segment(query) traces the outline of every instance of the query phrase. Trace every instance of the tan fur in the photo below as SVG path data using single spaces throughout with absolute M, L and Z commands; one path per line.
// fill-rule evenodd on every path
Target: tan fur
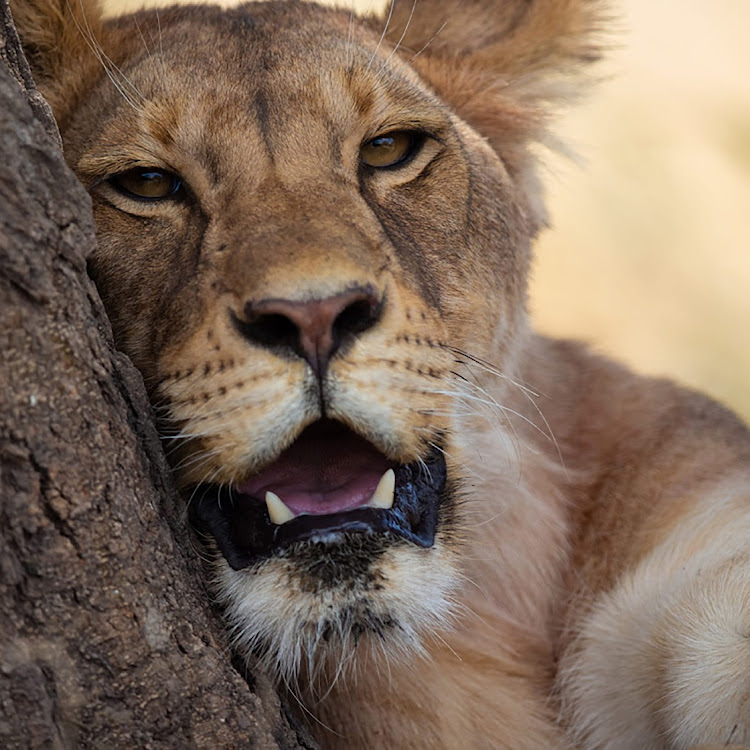
M 528 330 L 524 308 L 531 242 L 546 220 L 533 154 L 535 143 L 548 142 L 553 109 L 575 97 L 585 79 L 585 65 L 597 58 L 605 8 L 594 0 L 399 0 L 382 18 L 366 19 L 308 4 L 262 3 L 231 11 L 194 7 L 142 13 L 102 24 L 94 0 L 18 0 L 12 5 L 31 61 L 60 121 L 68 161 L 91 192 L 100 240 L 91 265 L 120 343 L 144 374 L 186 493 L 203 481 L 235 486 L 270 462 L 325 412 L 371 442 L 386 458 L 403 465 L 423 458 L 433 442 L 441 442 L 454 495 L 443 508 L 434 546 L 426 549 L 384 538 L 376 554 L 353 544 L 340 559 L 323 545 L 235 570 L 217 553 L 214 584 L 239 649 L 259 654 L 325 748 L 567 748 L 639 750 L 750 743 L 750 437 L 745 427 L 717 404 L 664 382 L 640 378 L 572 343 L 546 340 Z M 353 287 L 372 289 L 385 300 L 380 319 L 333 358 L 323 380 L 303 360 L 246 340 L 231 323 L 250 300 L 325 300 Z M 359 146 L 380 134 L 409 127 L 432 134 L 412 163 L 395 170 L 362 172 Z M 178 173 L 190 190 L 183 199 L 136 203 L 114 190 L 108 178 L 139 165 Z M 316 578 L 319 564 L 337 570 L 337 583 Z

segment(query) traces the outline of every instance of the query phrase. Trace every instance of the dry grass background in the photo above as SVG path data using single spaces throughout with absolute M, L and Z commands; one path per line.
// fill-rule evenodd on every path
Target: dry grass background
M 596 350 L 615 356 L 643 372 L 668 375 L 711 394 L 750 417 L 750 0 L 620 0 L 617 45 L 602 73 L 607 77 L 587 103 L 562 120 L 560 130 L 583 158 L 583 168 L 558 159 L 549 159 L 549 199 L 553 227 L 540 240 L 530 303 L 537 327 L 545 333 L 587 339 Z M 144 0 L 105 0 L 114 12 L 141 6 Z
M 564 121 L 563 130 L 586 160 L 583 170 L 554 162 L 550 193 L 553 227 L 540 241 L 531 304 L 539 329 L 559 335 L 572 335 L 590 340 L 597 350 L 619 357 L 643 372 L 669 375 L 712 394 L 750 417 L 750 4 L 747 0 L 622 0 L 619 43 L 607 67 L 608 76 L 588 103 Z

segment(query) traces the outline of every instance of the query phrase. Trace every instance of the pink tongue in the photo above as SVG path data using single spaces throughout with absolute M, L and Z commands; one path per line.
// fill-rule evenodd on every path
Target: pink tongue
M 337 423 L 324 421 L 307 428 L 294 443 L 274 462 L 238 488 L 239 492 L 264 501 L 266 491 L 273 491 L 296 514 L 325 515 L 361 507 L 369 501 L 382 475 L 392 465 L 371 444 Z

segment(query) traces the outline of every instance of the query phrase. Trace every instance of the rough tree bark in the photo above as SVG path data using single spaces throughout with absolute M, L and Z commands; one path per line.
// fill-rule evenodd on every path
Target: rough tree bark
M 0 392 L 0 748 L 287 748 L 312 747 L 300 730 L 292 728 L 269 681 L 258 673 L 248 684 L 232 666 L 221 628 L 201 584 L 201 566 L 152 423 L 142 381 L 128 360 L 114 349 L 109 325 L 97 294 L 86 274 L 85 258 L 95 242 L 88 197 L 63 162 L 53 117 L 33 84 L 10 19 L 6 0 L 0 0 Z

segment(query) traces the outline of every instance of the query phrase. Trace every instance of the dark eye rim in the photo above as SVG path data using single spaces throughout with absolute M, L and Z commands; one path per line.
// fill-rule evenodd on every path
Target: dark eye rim
M 367 164 L 364 160 L 360 159 L 362 168 L 369 172 L 395 171 L 404 167 L 411 163 L 421 151 L 425 143 L 431 136 L 424 131 L 415 129 L 401 128 L 386 131 L 364 141 L 360 146 L 360 151 L 364 147 L 379 139 L 400 135 L 406 135 L 410 140 L 409 147 L 403 157 L 391 164 L 380 166 L 375 166 Z
M 177 174 L 170 170 L 159 167 L 150 167 L 136 167 L 120 172 L 109 177 L 106 181 L 112 188 L 122 195 L 132 200 L 145 203 L 151 203 L 169 200 L 174 200 L 180 197 L 184 192 L 184 184 L 182 178 Z M 155 173 L 161 173 L 169 178 L 172 182 L 169 192 L 163 196 L 143 196 L 133 192 L 122 185 L 117 181 L 128 175 L 136 174 Z

